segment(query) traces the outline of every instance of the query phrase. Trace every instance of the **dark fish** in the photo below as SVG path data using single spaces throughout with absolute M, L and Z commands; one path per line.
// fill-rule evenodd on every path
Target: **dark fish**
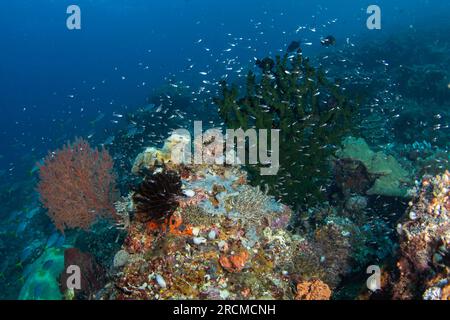
M 326 37 L 321 39 L 321 44 L 324 46 L 331 46 L 336 44 L 336 40 L 334 36 L 330 35 Z
M 255 63 L 258 67 L 259 67 L 264 71 L 268 71 L 272 70 L 275 64 L 274 62 L 275 61 L 270 58 L 267 57 L 261 60 L 257 59 Z
M 292 41 L 289 45 L 287 49 L 287 52 L 293 52 L 300 48 L 300 41 Z

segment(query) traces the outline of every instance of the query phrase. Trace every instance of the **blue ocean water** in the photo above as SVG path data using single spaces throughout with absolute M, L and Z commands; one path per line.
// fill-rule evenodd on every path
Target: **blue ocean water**
M 411 47 L 411 55 L 416 54 L 415 46 L 425 45 L 428 30 L 441 30 L 443 37 L 448 36 L 450 3 L 446 0 L 356 1 L 315 0 L 311 1 L 285 0 L 229 0 L 225 1 L 185 0 L 162 1 L 126 0 L 27 1 L 19 0 L 1 4 L 0 17 L 1 42 L 0 47 L 0 186 L 3 202 L 0 211 L 0 217 L 5 222 L 0 228 L 0 251 L 9 257 L 0 262 L 0 288 L 13 284 L 8 290 L 0 290 L 0 298 L 18 298 L 23 270 L 38 254 L 29 248 L 35 238 L 42 242 L 64 241 L 53 235 L 55 231 L 41 208 L 41 225 L 31 226 L 24 223 L 34 216 L 33 208 L 39 208 L 38 197 L 35 191 L 37 180 L 36 164 L 51 150 L 55 150 L 76 137 L 84 137 L 94 145 L 104 144 L 126 126 L 125 115 L 149 104 L 149 98 L 156 91 L 166 88 L 183 88 L 195 103 L 216 110 L 212 100 L 218 93 L 218 80 L 226 76 L 228 80 L 242 83 L 248 70 L 254 68 L 255 59 L 283 53 L 292 41 L 300 40 L 304 55 L 314 60 L 329 54 L 333 59 L 353 60 L 352 52 L 371 61 L 380 60 L 390 63 L 389 47 L 380 48 L 386 55 L 379 59 L 357 50 L 372 42 L 387 46 L 386 39 L 409 34 L 419 41 L 401 44 Z M 381 8 L 382 30 L 370 30 L 366 27 L 367 7 L 375 3 Z M 81 30 L 69 30 L 66 25 L 68 5 L 78 5 L 81 10 Z M 425 141 L 432 143 L 432 137 L 419 130 L 408 142 Z M 330 35 L 336 38 L 336 45 L 329 47 L 322 46 L 320 40 Z M 347 72 L 346 66 L 330 67 L 336 75 Z M 436 111 L 444 117 L 438 122 L 446 130 L 446 115 Z M 435 137 L 439 143 L 442 148 L 448 147 L 449 142 Z M 35 229 L 38 234 L 26 234 L 31 229 Z M 394 84 L 384 90 L 396 90 Z M 434 46 L 439 47 L 440 43 L 434 38 Z M 409 57 L 420 61 L 423 57 Z M 26 246 L 18 240 L 25 239 Z M 28 213 L 30 218 L 22 218 Z
M 448 5 L 447 1 L 379 2 L 383 9 L 383 30 L 369 32 L 365 26 L 367 2 L 343 5 L 335 1 L 316 1 L 304 4 L 294 1 L 233 1 L 207 3 L 199 0 L 181 1 L 104 1 L 79 1 L 78 5 L 82 8 L 82 30 L 70 32 L 66 27 L 66 10 L 70 2 L 46 1 L 39 5 L 31 1 L 17 1 L 4 5 L 1 15 L 2 36 L 1 65 L 2 101 L 2 141 L 9 141 L 1 148 L 2 164 L 7 167 L 26 154 L 38 161 L 46 150 L 77 134 L 82 135 L 89 131 L 87 124 L 101 112 L 105 113 L 107 122 L 112 119 L 112 113 L 135 107 L 143 103 L 150 90 L 165 83 L 166 79 L 176 75 L 178 79 L 200 86 L 202 79 L 198 72 L 207 70 L 217 77 L 224 73 L 223 62 L 225 58 L 238 58 L 245 68 L 255 56 L 263 56 L 281 49 L 293 39 L 299 38 L 315 44 L 306 52 L 319 51 L 318 39 L 331 33 L 341 40 L 358 37 L 377 37 L 402 31 L 412 25 L 418 28 L 446 22 Z M 229 53 L 224 53 L 235 36 L 245 39 Z M 295 33 L 299 26 L 316 27 L 318 32 Z

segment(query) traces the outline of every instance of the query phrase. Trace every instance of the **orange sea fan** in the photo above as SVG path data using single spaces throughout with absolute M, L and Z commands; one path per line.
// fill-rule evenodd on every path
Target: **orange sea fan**
M 38 187 L 42 204 L 48 209 L 48 214 L 57 228 L 62 232 L 67 228 L 79 228 L 88 230 L 98 217 L 116 217 L 116 212 L 113 204 L 117 197 L 117 192 L 113 170 L 113 160 L 106 150 L 92 149 L 87 141 L 77 138 L 74 143 L 65 145 L 62 149 L 48 154 L 43 164 L 39 168 L 40 181 Z

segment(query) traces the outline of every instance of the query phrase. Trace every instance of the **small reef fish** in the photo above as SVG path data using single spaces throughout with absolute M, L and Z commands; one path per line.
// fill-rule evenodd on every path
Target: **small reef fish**
M 151 112 L 155 109 L 156 105 L 152 103 L 150 104 L 145 105 L 142 109 L 144 112 Z
M 16 230 L 16 234 L 18 235 L 24 232 L 26 228 L 28 225 L 28 220 L 27 220 L 20 222 Z
M 287 51 L 288 53 L 293 52 L 299 49 L 300 47 L 300 41 L 292 41 L 287 48 Z
M 30 219 L 36 215 L 38 212 L 39 214 L 40 209 L 41 208 L 38 207 L 34 208 L 30 210 L 26 213 L 26 217 L 29 219 Z
M 104 120 L 105 114 L 103 113 L 99 113 L 99 114 L 92 122 L 91 120 L 91 125 L 94 125 L 101 121 L 103 118 Z
M 59 245 L 56 245 L 62 241 L 60 238 L 64 238 L 64 242 L 65 240 L 64 236 L 60 235 L 58 232 L 54 232 L 48 239 L 46 243 L 46 248 L 56 247 Z
M 103 143 L 103 145 L 109 145 L 113 143 L 115 139 L 115 136 L 111 136 L 107 138 Z
M 336 44 L 336 40 L 334 36 L 330 35 L 326 37 L 321 39 L 321 44 L 324 46 L 331 46 Z

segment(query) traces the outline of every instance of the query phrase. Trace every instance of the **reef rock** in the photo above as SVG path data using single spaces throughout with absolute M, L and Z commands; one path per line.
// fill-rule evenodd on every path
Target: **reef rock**
M 435 177 L 425 176 L 422 181 L 421 188 L 414 200 L 410 202 L 410 206 L 404 220 L 398 227 L 400 235 L 400 252 L 397 264 L 398 272 L 398 278 L 393 287 L 393 297 L 397 299 L 416 299 L 422 297 L 428 299 L 443 299 L 448 290 L 447 286 L 449 280 L 450 260 L 450 174 L 447 170 L 444 174 Z
M 113 264 L 114 268 L 119 268 L 125 266 L 128 262 L 130 258 L 130 256 L 128 252 L 124 250 L 119 250 L 115 255 L 113 260 Z
M 369 195 L 379 195 L 397 197 L 408 197 L 409 193 L 408 185 L 411 185 L 411 178 L 409 174 L 398 162 L 393 156 L 387 155 L 382 152 L 375 152 L 371 150 L 365 140 L 361 138 L 348 137 L 343 140 L 341 149 L 337 150 L 336 155 L 337 159 L 346 160 L 357 161 L 363 164 L 367 172 L 374 181 L 370 188 L 365 193 Z

